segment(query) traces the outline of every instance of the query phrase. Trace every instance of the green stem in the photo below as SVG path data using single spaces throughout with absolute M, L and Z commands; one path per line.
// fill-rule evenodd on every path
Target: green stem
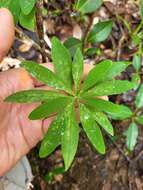
M 133 35 L 137 35 L 137 34 L 141 29 L 143 25 L 143 19 L 133 33 Z
M 94 13 L 90 15 L 89 18 L 89 22 L 86 29 L 84 34 L 83 39 L 82 51 L 84 54 L 84 49 L 86 45 L 87 42 L 87 38 L 93 23 L 94 17 Z

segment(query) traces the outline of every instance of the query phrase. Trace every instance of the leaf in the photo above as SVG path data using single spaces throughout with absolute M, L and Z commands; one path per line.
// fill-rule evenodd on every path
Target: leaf
M 140 74 L 136 73 L 134 73 L 131 80 L 135 85 L 134 90 L 138 90 L 137 89 L 140 85 L 141 81 L 141 77 Z
M 81 104 L 80 107 L 80 117 L 83 128 L 87 135 L 90 141 L 95 148 L 99 153 L 104 154 L 105 152 L 105 145 L 103 137 L 99 127 L 93 118 L 91 113 L 89 111 L 85 106 Z
M 140 69 L 141 67 L 141 56 L 137 54 L 135 54 L 133 58 L 133 66 L 135 69 L 137 73 Z
M 64 109 L 72 100 L 72 98 L 68 97 L 62 97 L 58 98 L 55 99 L 51 100 L 50 100 L 47 102 L 42 104 L 31 112 L 29 116 L 29 119 L 32 120 L 37 120 L 45 118 L 50 117 L 52 113 L 53 114 L 58 113 L 63 111 L 63 107 Z
M 100 55 L 101 52 L 99 48 L 92 47 L 94 48 L 87 48 L 85 52 L 85 55 L 88 56 Z
M 83 63 L 84 65 L 83 61 L 83 57 L 81 52 L 80 49 L 77 49 L 76 54 L 75 54 L 72 66 L 72 73 L 75 86 L 76 93 L 77 92 L 78 92 L 80 85 L 81 79 L 83 72 Z
M 74 104 L 72 103 L 68 105 L 65 111 L 64 118 L 64 124 L 65 128 L 64 133 L 62 137 L 62 153 L 64 158 L 65 168 L 66 172 L 68 170 L 73 160 L 76 153 L 78 144 L 79 136 L 79 127 L 75 118 Z
M 141 108 L 143 105 L 143 85 L 142 83 L 137 93 L 135 101 L 135 104 L 137 108 Z
M 43 158 L 50 155 L 56 148 L 57 147 L 61 144 L 61 137 L 63 133 L 64 128 L 63 127 L 63 114 L 59 114 L 54 121 L 53 121 L 48 129 L 48 130 L 45 136 L 44 137 L 43 141 L 42 141 L 39 153 L 39 155 L 42 159 Z
M 124 71 L 129 64 L 128 62 L 113 62 L 109 60 L 105 60 L 101 62 L 92 69 L 89 73 L 87 77 L 84 82 L 83 87 L 82 91 L 83 90 L 84 91 L 92 87 L 97 84 L 106 80 L 110 80 L 121 73 L 123 71 Z
M 137 123 L 138 122 L 140 125 L 143 125 L 143 115 L 139 116 L 138 115 L 135 119 Z
M 107 76 L 108 80 L 109 80 L 117 76 L 127 68 L 131 63 L 132 62 L 124 61 L 116 61 L 118 62 L 113 62 L 113 64 L 111 70 L 109 70 L 109 73 L 108 71 Z
M 93 86 L 99 82 L 103 82 L 105 79 L 107 75 L 107 73 L 111 68 L 113 64 L 113 62 L 109 60 L 104 60 L 106 61 L 103 61 L 100 63 L 90 71 L 88 75 L 83 84 L 82 90 L 84 90 L 84 91 Z
M 71 56 L 67 48 L 62 44 L 61 44 L 60 40 L 59 40 L 55 37 L 53 37 L 52 42 L 52 50 L 51 54 L 55 70 L 56 73 L 59 77 L 60 78 L 71 88 L 72 84 L 72 61 Z
M 132 122 L 129 127 L 127 131 L 126 130 L 125 134 L 127 138 L 126 142 L 127 146 L 127 148 L 131 151 L 133 151 L 135 146 L 137 142 L 138 132 L 138 128 L 136 124 L 137 123 Z
M 36 2 L 36 0 L 19 0 L 21 9 L 23 13 L 23 14 L 27 15 L 30 14 L 30 13 L 34 7 L 34 6 Z
M 82 14 L 91 13 L 95 11 L 102 5 L 103 1 L 101 0 L 78 0 L 77 4 L 76 5 L 76 9 L 80 11 Z
M 82 44 L 81 40 L 74 38 L 75 37 L 71 37 L 69 38 L 64 42 L 64 46 L 69 50 L 72 56 L 74 56 L 76 52 L 76 51 L 79 47 L 80 50 L 82 46 Z
M 0 3 L 0 8 L 4 7 L 7 8 L 9 7 L 11 0 L 1 0 Z
M 111 123 L 110 122 L 105 114 L 101 112 L 92 112 L 93 117 L 96 121 L 106 132 L 112 136 L 114 136 L 114 130 Z
M 65 95 L 55 91 L 42 90 L 38 90 L 32 89 L 34 90 L 28 90 L 17 92 L 9 96 L 4 100 L 7 102 L 11 102 L 26 103 L 41 102 L 43 101 L 55 99 L 61 97 L 65 97 Z
M 100 22 L 96 24 L 95 24 L 93 28 L 89 34 L 87 40 L 92 43 L 98 43 L 103 41 L 107 39 L 110 34 L 112 30 L 112 28 L 113 22 L 110 20 L 106 21 Z
M 61 79 L 60 79 L 51 71 L 49 69 L 42 66 L 34 62 L 30 61 L 23 61 L 21 65 L 34 77 L 45 84 L 46 84 L 50 87 L 54 87 L 56 89 L 61 90 L 65 90 L 67 92 L 72 94 L 72 91 L 69 89 L 68 88 Z
M 18 22 L 19 17 L 20 13 L 20 7 L 19 0 L 1 0 L 0 4 L 0 8 L 1 6 L 4 7 L 5 7 L 9 9 L 13 15 L 14 17 L 15 24 L 19 23 Z
M 95 98 L 85 98 L 82 100 L 86 101 L 84 102 L 92 111 L 92 109 L 96 111 L 102 111 L 106 113 L 114 119 L 122 120 L 123 119 L 130 118 L 132 115 L 132 111 L 127 107 L 123 105 L 119 105 L 112 103 L 112 102 L 99 99 Z
M 102 83 L 99 84 L 90 90 L 83 94 L 83 96 L 93 96 L 91 97 L 95 96 L 114 95 L 123 93 L 128 91 L 134 88 L 135 86 L 136 85 L 132 82 L 119 80 L 111 80 L 113 81 L 109 81 Z
M 29 13 L 31 14 L 26 15 L 21 12 L 20 14 L 19 21 L 20 25 L 25 28 L 29 30 L 34 31 L 35 29 L 35 21 L 36 23 L 35 16 L 35 9 L 34 9 Z

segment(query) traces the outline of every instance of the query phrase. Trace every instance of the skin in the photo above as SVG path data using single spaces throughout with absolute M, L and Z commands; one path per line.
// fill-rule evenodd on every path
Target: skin
M 4 72 L 0 72 L 0 148 L 1 152 L 0 157 L 0 176 L 2 176 L 8 171 L 26 154 L 41 140 L 44 134 L 47 130 L 53 118 L 50 118 L 43 121 L 30 121 L 28 118 L 29 113 L 38 105 L 34 104 L 15 104 L 3 102 L 6 97 L 11 94 L 18 91 L 31 89 L 35 88 L 39 88 L 40 83 L 31 78 L 27 72 L 21 68 L 19 69 L 14 69 Z M 14 25 L 13 18 L 11 14 L 8 10 L 3 8 L 4 9 L 0 9 L 0 62 L 9 50 L 14 40 Z M 85 65 L 84 70 L 84 78 L 92 67 L 88 65 Z M 45 64 L 49 69 L 53 70 L 51 64 Z

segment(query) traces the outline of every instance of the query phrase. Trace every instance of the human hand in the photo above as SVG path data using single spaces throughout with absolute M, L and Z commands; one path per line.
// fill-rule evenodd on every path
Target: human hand
M 31 78 L 28 74 L 24 69 L 20 68 L 21 69 L 14 69 L 4 72 L 0 73 L 0 148 L 1 152 L 0 161 L 0 176 L 4 175 L 7 171 L 15 165 L 22 156 L 29 152 L 29 150 L 37 144 L 41 139 L 48 128 L 52 120 L 52 118 L 47 119 L 43 121 L 30 121 L 28 118 L 29 113 L 35 108 L 36 104 L 15 104 L 3 102 L 6 97 L 11 94 L 18 91 L 31 89 L 33 88 L 37 88 L 37 82 Z M 12 16 L 9 11 L 5 9 L 1 9 L 0 12 L 0 61 L 5 56 L 12 44 L 14 39 L 14 26 Z M 84 76 L 88 73 L 91 68 L 89 65 L 85 65 L 84 72 Z M 52 69 L 51 65 L 47 64 L 48 68 Z
M 14 104 L 4 103 L 3 101 L 6 97 L 14 92 L 22 90 L 30 89 L 35 87 L 35 83 L 25 70 L 21 69 L 13 69 L 6 72 L 0 73 L 0 148 L 1 152 L 0 161 L 0 176 L 4 175 L 10 168 L 14 166 L 19 159 L 24 155 L 42 138 L 43 134 L 43 126 L 49 126 L 52 119 L 47 119 L 49 120 L 43 122 L 41 121 L 30 121 L 27 116 L 34 109 L 36 105 L 26 105 Z M 10 12 L 6 9 L 0 9 L 0 62 L 7 53 L 13 42 L 14 38 L 14 25 L 12 16 Z

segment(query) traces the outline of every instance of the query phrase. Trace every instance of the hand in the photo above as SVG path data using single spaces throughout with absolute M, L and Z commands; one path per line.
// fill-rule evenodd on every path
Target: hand
M 22 156 L 29 152 L 29 150 L 37 144 L 43 136 L 45 130 L 46 131 L 52 120 L 52 117 L 44 121 L 30 121 L 28 118 L 28 114 L 35 108 L 36 104 L 16 104 L 6 103 L 2 101 L 9 95 L 17 91 L 25 90 L 33 88 L 36 88 L 36 83 L 28 74 L 25 70 L 20 68 L 21 69 L 14 69 L 4 72 L 0 72 L 0 148 L 1 152 L 0 157 L 0 176 L 4 175 L 7 171 L 15 165 Z M 14 28 L 13 19 L 11 13 L 6 9 L 0 9 L 0 61 L 5 56 L 12 44 L 14 39 Z M 85 75 L 88 73 L 91 67 L 87 64 L 85 67 Z M 48 65 L 50 69 L 51 69 L 51 65 Z

